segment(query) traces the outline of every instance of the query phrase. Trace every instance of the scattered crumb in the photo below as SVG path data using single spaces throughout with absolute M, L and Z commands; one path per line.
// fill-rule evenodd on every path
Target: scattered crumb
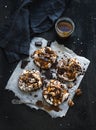
M 22 59 L 21 65 L 21 69 L 24 69 L 30 61 L 25 59 L 23 61 Z
M 96 99 L 95 101 L 92 101 L 92 104 L 96 103 Z
M 38 97 L 38 95 L 34 95 L 34 97 Z
M 5 9 L 6 8 L 9 6 L 5 5 Z
M 12 73 L 12 70 L 10 70 L 10 73 Z
M 5 16 L 5 20 L 6 19 L 9 17 Z
M 3 75 L 0 75 L 0 78 L 3 78 Z
M 83 50 L 80 51 L 83 52 Z
M 79 43 L 82 45 L 83 43 L 84 42 Z
M 42 42 L 41 41 L 37 41 L 36 43 L 35 41 L 35 46 L 41 46 L 42 44 Z
M 5 116 L 5 119 L 8 119 L 8 116 Z
M 78 41 L 81 39 L 77 38 Z
M 68 104 L 70 107 L 74 106 L 74 102 L 70 99 L 68 100 Z
M 81 89 L 77 89 L 75 92 L 76 95 L 79 96 L 83 93 L 82 92 Z
M 68 86 L 69 89 L 73 87 L 74 85 L 73 81 L 72 83 L 69 83 Z
M 62 126 L 62 124 L 59 125 Z
M 67 126 L 70 126 L 70 123 L 68 123 Z
M 75 44 L 77 42 L 74 41 L 73 43 Z

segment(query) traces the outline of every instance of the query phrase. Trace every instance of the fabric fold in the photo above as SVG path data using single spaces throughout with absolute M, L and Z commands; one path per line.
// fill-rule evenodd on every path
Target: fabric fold
M 21 59 L 21 55 L 27 56 L 29 53 L 30 42 L 32 38 L 30 34 L 34 34 L 41 33 L 47 31 L 53 26 L 55 21 L 59 18 L 64 11 L 66 6 L 67 6 L 66 1 L 70 1 L 68 0 L 46 0 L 48 1 L 42 0 L 23 0 L 21 6 L 13 13 L 11 21 L 7 30 L 5 29 L 0 39 L 0 47 L 3 48 L 9 62 L 13 62 L 17 61 Z

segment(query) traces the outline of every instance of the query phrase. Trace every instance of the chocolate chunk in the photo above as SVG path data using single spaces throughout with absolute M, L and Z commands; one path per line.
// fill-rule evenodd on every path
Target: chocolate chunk
M 38 95 L 34 95 L 35 98 L 39 96 Z
M 56 62 L 52 64 L 52 67 L 50 67 L 56 69 L 57 67 L 57 63 L 58 65 L 57 59 Z
M 41 107 L 45 106 L 44 105 L 42 101 L 40 100 L 39 99 L 36 103 L 36 106 Z
M 76 95 L 79 96 L 83 93 L 82 92 L 81 89 L 77 89 L 75 92 Z
M 22 60 L 21 67 L 23 70 L 25 68 L 30 61 L 28 60 Z
M 48 41 L 47 43 L 47 47 L 48 45 L 50 48 L 51 42 L 52 41 Z
M 44 74 L 45 75 L 47 79 L 51 79 L 52 77 L 52 71 L 51 73 L 50 69 L 49 69 L 45 71 Z
M 53 110 L 57 112 L 59 112 L 59 111 L 63 109 L 59 108 L 59 106 L 55 106 L 51 105 L 50 106 L 48 105 L 44 105 L 44 108 L 48 111 L 52 111 Z
M 43 82 L 44 86 L 46 86 L 48 82 L 46 81 Z
M 70 99 L 68 100 L 68 104 L 70 107 L 74 106 L 74 102 Z
M 37 41 L 36 43 L 35 41 L 35 46 L 41 46 L 42 44 L 42 42 L 41 41 Z

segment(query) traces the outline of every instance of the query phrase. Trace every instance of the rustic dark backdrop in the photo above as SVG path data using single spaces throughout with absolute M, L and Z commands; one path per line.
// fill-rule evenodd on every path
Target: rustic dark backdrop
M 66 117 L 61 118 L 53 119 L 46 113 L 42 111 L 37 111 L 28 107 L 24 105 L 12 105 L 11 100 L 16 97 L 15 96 L 12 92 L 5 90 L 5 87 L 8 80 L 17 64 L 16 62 L 11 64 L 9 64 L 4 53 L 2 49 L 0 49 L 0 130 L 39 130 L 49 130 L 47 129 L 54 130 L 85 130 L 85 129 L 90 130 L 95 130 L 96 128 L 96 1 L 94 0 L 72 0 L 68 8 L 64 13 L 63 16 L 66 16 L 72 18 L 75 23 L 76 27 L 74 34 L 69 39 L 65 41 L 58 38 L 57 37 L 53 27 L 51 30 L 44 33 L 36 36 L 41 36 L 49 40 L 55 40 L 55 39 L 61 43 L 63 43 L 78 54 L 84 56 L 90 60 L 91 62 L 89 67 L 81 84 L 80 83 L 80 87 L 82 90 L 83 94 L 79 97 L 74 97 L 74 101 L 75 105 L 74 107 L 70 108 L 66 116 Z M 0 0 L 0 28 L 7 23 L 13 13 L 18 7 L 21 4 L 22 0 Z

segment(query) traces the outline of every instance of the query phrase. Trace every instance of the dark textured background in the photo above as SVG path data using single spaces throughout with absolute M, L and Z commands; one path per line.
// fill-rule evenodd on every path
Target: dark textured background
M 70 108 L 66 116 L 66 117 L 61 118 L 53 119 L 46 113 L 42 111 L 37 111 L 28 107 L 24 105 L 13 105 L 11 104 L 11 100 L 16 97 L 15 96 L 12 92 L 5 90 L 5 88 L 6 84 L 14 69 L 17 64 L 18 63 L 10 64 L 9 64 L 2 49 L 0 49 L 0 130 L 39 130 L 49 130 L 47 129 L 54 130 L 85 130 L 85 129 L 90 130 L 96 130 L 96 1 L 94 0 L 72 0 L 72 1 L 68 9 L 64 12 L 63 16 L 67 16 L 71 18 L 72 18 L 75 23 L 76 27 L 74 34 L 69 39 L 65 41 L 58 38 L 56 34 L 55 35 L 54 27 L 49 31 L 45 33 L 38 35 L 43 37 L 49 40 L 55 40 L 55 39 L 61 43 L 63 43 L 78 54 L 84 56 L 90 60 L 91 62 L 89 67 L 81 84 L 80 85 L 81 90 L 82 88 L 83 94 L 79 97 L 74 97 L 74 101 L 75 105 L 74 107 Z M 11 14 L 17 9 L 20 4 L 20 0 L 0 0 L 0 27 L 1 27 L 6 23 L 7 23 L 10 18 Z

